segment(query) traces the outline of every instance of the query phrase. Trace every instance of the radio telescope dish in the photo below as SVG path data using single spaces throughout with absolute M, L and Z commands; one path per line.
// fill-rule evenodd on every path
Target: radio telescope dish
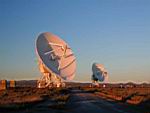
M 67 43 L 57 36 L 51 33 L 47 32 L 43 33 L 41 33 L 38 37 L 36 41 L 36 51 L 38 58 L 40 71 L 43 75 L 41 79 L 38 82 L 38 86 L 39 88 L 44 87 L 52 87 L 56 86 L 58 87 L 62 85 L 64 80 L 71 80 L 73 79 L 75 75 L 76 65 L 76 59 L 71 49 Z
M 95 85 L 96 83 L 97 85 L 98 81 L 103 82 L 107 80 L 108 80 L 108 72 L 107 72 L 102 64 L 94 63 L 93 62 L 92 69 L 93 75 L 92 76 L 92 80 Z

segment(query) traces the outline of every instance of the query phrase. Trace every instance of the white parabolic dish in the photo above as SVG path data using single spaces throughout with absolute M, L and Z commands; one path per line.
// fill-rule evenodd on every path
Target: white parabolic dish
M 41 33 L 38 37 L 36 41 L 36 51 L 38 58 L 42 63 L 44 67 L 49 73 L 53 73 L 54 74 L 58 77 L 64 80 L 71 80 L 73 79 L 75 75 L 76 65 L 76 60 L 74 55 L 71 49 L 68 45 L 67 43 L 57 36 L 51 33 L 47 32 L 43 33 Z
M 94 63 L 93 62 L 92 69 L 93 73 L 92 78 L 93 80 L 98 81 L 98 80 L 102 82 L 102 81 L 106 81 L 108 78 L 108 74 L 103 65 L 102 64 Z

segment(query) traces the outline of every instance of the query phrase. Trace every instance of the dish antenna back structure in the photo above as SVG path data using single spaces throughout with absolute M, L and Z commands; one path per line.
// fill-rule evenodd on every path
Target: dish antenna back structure
M 39 67 L 40 71 L 43 75 L 39 81 L 38 82 L 38 86 L 39 88 L 52 87 L 59 87 L 63 85 L 64 85 L 64 83 L 63 81 L 67 80 L 71 80 L 73 79 L 75 75 L 76 65 L 76 59 L 71 49 L 67 43 L 57 36 L 51 33 L 47 32 L 43 33 L 41 33 L 38 37 L 36 41 L 36 51 L 38 58 Z
M 102 82 L 107 80 L 108 78 L 108 73 L 102 64 L 94 63 L 93 62 L 92 69 L 93 74 L 92 77 L 92 81 L 94 85 L 97 85 L 99 80 L 101 82 Z

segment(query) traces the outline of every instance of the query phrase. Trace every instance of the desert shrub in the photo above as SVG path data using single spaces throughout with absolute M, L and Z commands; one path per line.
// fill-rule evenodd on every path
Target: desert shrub
M 8 92 L 9 91 L 6 90 L 2 91 L 2 92 L 0 96 L 0 98 L 2 98 L 6 96 L 8 96 Z
M 101 90 L 98 88 L 94 88 L 86 87 L 81 89 L 84 91 L 90 93 L 99 92 Z
M 62 95 L 56 96 L 54 97 L 54 101 L 59 102 L 67 102 L 69 98 L 70 95 L 68 94 L 66 95 Z
M 56 88 L 55 91 L 54 89 L 52 93 L 55 94 L 68 94 L 69 92 L 70 91 L 66 88 Z

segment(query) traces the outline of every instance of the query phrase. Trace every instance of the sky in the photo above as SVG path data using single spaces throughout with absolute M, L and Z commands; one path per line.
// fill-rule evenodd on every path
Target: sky
M 77 64 L 76 75 L 74 79 L 76 81 L 91 81 L 92 69 L 92 64 L 95 62 L 103 64 L 107 70 L 109 75 L 109 82 L 126 82 L 128 81 L 141 82 L 145 81 L 150 82 L 150 0 L 0 0 L 0 79 L 11 79 L 20 80 L 39 79 L 41 75 L 38 68 L 37 57 L 35 51 L 35 41 L 38 35 L 43 32 L 50 32 L 57 35 L 67 42 L 72 49 L 75 55 L 77 60 Z

